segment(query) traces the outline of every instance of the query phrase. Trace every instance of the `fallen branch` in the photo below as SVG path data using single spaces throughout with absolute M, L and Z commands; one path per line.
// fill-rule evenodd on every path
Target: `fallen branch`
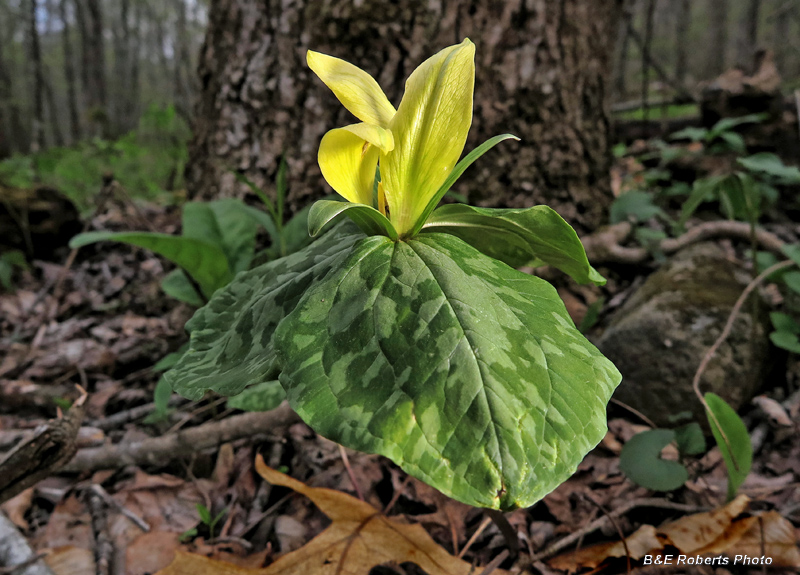
M 621 244 L 630 238 L 634 227 L 626 221 L 599 229 L 582 239 L 589 261 L 594 264 L 611 263 L 638 264 L 651 259 L 651 253 L 643 247 L 626 247 Z M 677 238 L 666 238 L 659 243 L 658 249 L 665 254 L 674 253 L 692 244 L 718 237 L 729 237 L 750 241 L 751 230 L 749 223 L 733 221 L 713 221 L 703 223 L 694 227 Z M 769 251 L 780 253 L 784 243 L 777 235 L 762 229 L 756 229 L 756 239 L 762 248 Z
M 103 469 L 113 469 L 131 465 L 155 465 L 225 443 L 257 435 L 271 432 L 278 427 L 285 427 L 301 420 L 285 402 L 276 409 L 266 412 L 247 413 L 204 424 L 159 437 L 149 438 L 144 440 L 79 450 L 70 463 L 62 469 L 67 472 L 82 472 Z
M 16 573 L 14 575 L 54 575 L 49 567 L 41 561 L 28 544 L 26 540 L 19 532 L 14 524 L 0 511 L 0 572 Z

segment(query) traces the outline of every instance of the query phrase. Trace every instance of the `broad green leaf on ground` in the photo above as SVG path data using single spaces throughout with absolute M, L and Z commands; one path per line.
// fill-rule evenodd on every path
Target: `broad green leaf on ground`
M 692 422 L 675 429 L 675 437 L 680 455 L 698 455 L 704 453 L 707 448 L 705 439 L 701 426 L 696 422 Z
M 277 375 L 272 339 L 275 328 L 294 307 L 302 294 L 348 254 L 353 244 L 364 236 L 352 223 L 346 222 L 331 230 L 323 240 L 311 244 L 299 252 L 242 273 L 193 316 L 186 326 L 191 335 L 190 347 L 172 371 L 164 375 L 175 391 L 190 399 L 199 400 L 208 389 L 224 395 L 237 395 L 249 385 L 274 380 Z
M 191 282 L 184 271 L 179 268 L 173 270 L 164 277 L 161 282 L 162 290 L 169 296 L 195 307 L 201 307 L 204 302 Z
M 736 412 L 721 397 L 708 391 L 704 396 L 711 413 L 707 413 L 709 423 L 713 435 L 721 453 L 728 472 L 728 500 L 733 499 L 738 489 L 744 481 L 751 469 L 753 452 L 749 434 L 743 422 Z
M 795 166 L 787 166 L 776 154 L 767 152 L 761 152 L 742 158 L 737 158 L 737 162 L 744 167 L 752 172 L 770 176 L 785 184 L 795 184 L 800 183 L 800 170 Z
M 239 394 L 229 398 L 227 402 L 227 408 L 238 409 L 245 411 L 268 411 L 277 407 L 286 397 L 285 391 L 277 380 L 272 380 L 258 383 L 247 388 Z
M 183 268 L 198 283 L 206 297 L 210 297 L 215 291 L 229 282 L 233 275 L 229 267 L 225 253 L 216 245 L 200 239 L 156 233 L 138 232 L 101 232 L 83 233 L 73 237 L 69 244 L 71 248 L 76 248 L 100 241 L 116 241 L 151 250 Z
M 368 205 L 330 200 L 319 200 L 313 204 L 308 215 L 308 234 L 314 237 L 326 226 L 345 214 L 367 235 L 383 235 L 397 241 L 398 235 L 392 224 L 387 217 L 374 208 Z
M 228 198 L 212 202 L 190 202 L 183 207 L 182 228 L 183 237 L 193 238 L 211 243 L 220 248 L 227 258 L 232 273 L 235 274 L 248 268 L 253 257 L 258 224 L 255 219 L 246 216 L 246 207 L 240 200 Z
M 648 489 L 656 491 L 670 491 L 680 487 L 688 480 L 688 473 L 685 467 L 678 462 L 661 459 L 661 450 L 676 439 L 675 431 L 666 429 L 652 429 L 636 434 L 624 446 L 620 454 L 620 468 L 631 481 Z
M 635 190 L 624 193 L 615 199 L 610 208 L 610 220 L 612 224 L 618 223 L 632 218 L 637 222 L 644 222 L 656 216 L 661 216 L 665 215 L 662 209 L 654 203 L 652 194 L 642 191 Z
M 524 209 L 503 209 L 479 208 L 462 204 L 449 204 L 436 209 L 422 230 L 426 232 L 443 232 L 458 237 L 486 255 L 500 260 L 513 267 L 518 267 L 534 261 L 539 265 L 551 265 L 568 274 L 581 284 L 592 282 L 602 286 L 606 280 L 589 264 L 584 248 L 573 228 L 551 208 L 542 205 Z
M 622 376 L 575 328 L 554 288 L 540 279 L 515 270 L 487 256 L 450 234 L 423 234 L 407 242 L 393 242 L 381 235 L 361 239 L 324 279 L 308 290 L 275 332 L 274 343 L 282 373 L 280 379 L 292 407 L 317 432 L 348 447 L 389 457 L 406 471 L 459 501 L 479 506 L 506 509 L 530 506 L 570 476 L 586 453 L 603 438 L 606 428 L 606 403 Z

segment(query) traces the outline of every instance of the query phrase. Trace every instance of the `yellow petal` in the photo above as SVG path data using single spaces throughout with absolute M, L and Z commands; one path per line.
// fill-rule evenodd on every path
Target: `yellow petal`
M 307 64 L 317 75 L 334 93 L 339 100 L 351 113 L 364 122 L 380 126 L 387 127 L 396 111 L 378 84 L 371 76 L 361 69 L 343 60 L 313 51 L 307 51 Z
M 319 147 L 318 160 L 323 177 L 334 190 L 350 202 L 372 205 L 372 195 L 376 168 L 379 156 L 379 149 L 355 134 L 347 128 L 339 128 L 327 132 L 323 137 Z
M 421 64 L 408 78 L 403 99 L 389 126 L 394 139 L 394 150 L 381 154 L 381 175 L 392 222 L 400 235 L 410 230 L 430 199 L 448 176 L 461 155 L 471 123 L 475 71 L 474 60 L 475 47 L 468 38 L 460 44 L 446 48 Z
M 347 126 L 343 128 L 364 140 L 377 147 L 384 152 L 390 152 L 394 147 L 394 142 L 392 134 L 390 130 L 382 128 L 373 124 L 361 123 Z

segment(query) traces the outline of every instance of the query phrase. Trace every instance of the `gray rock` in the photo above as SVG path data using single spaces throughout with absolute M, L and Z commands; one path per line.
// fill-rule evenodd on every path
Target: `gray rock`
M 692 389 L 692 379 L 704 355 L 720 334 L 735 302 L 751 278 L 749 273 L 728 260 L 722 250 L 715 243 L 704 243 L 692 246 L 680 252 L 647 279 L 644 283 L 614 315 L 609 326 L 597 342 L 599 349 L 612 360 L 623 375 L 623 380 L 614 397 L 640 411 L 661 426 L 671 426 L 669 417 L 689 410 L 705 427 L 705 417 L 702 406 Z M 751 399 L 762 386 L 770 363 L 769 321 L 766 307 L 756 295 L 744 304 L 728 338 L 720 347 L 704 373 L 700 390 L 717 393 L 737 409 Z

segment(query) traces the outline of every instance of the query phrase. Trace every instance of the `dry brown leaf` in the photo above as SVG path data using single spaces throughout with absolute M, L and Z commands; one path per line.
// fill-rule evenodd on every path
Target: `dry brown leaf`
M 51 550 L 45 557 L 45 562 L 55 575 L 84 575 L 95 572 L 95 563 L 93 550 L 72 546 L 62 546 Z
M 753 516 L 742 516 L 749 506 L 749 498 L 742 494 L 725 506 L 709 512 L 690 515 L 656 528 L 648 525 L 642 526 L 633 534 L 625 539 L 627 550 L 621 541 L 599 544 L 574 552 L 568 552 L 547 561 L 551 567 L 563 570 L 595 569 L 608 559 L 624 557 L 629 553 L 632 560 L 640 560 L 646 555 L 663 555 L 666 545 L 672 545 L 680 555 L 692 557 L 728 556 L 731 565 L 743 565 L 742 557 L 757 558 L 763 556 L 771 558 L 770 567 L 800 568 L 800 554 L 792 524 L 775 511 L 768 512 Z M 673 553 L 673 562 L 678 560 Z
M 558 556 L 548 561 L 548 566 L 561 570 L 574 571 L 580 568 L 587 568 L 594 569 L 606 560 L 613 557 L 625 557 L 629 553 L 632 560 L 637 560 L 657 549 L 662 549 L 664 544 L 654 526 L 644 525 L 635 532 L 625 539 L 625 544 L 621 541 L 600 544 L 591 546 L 576 552 L 569 552 Z
M 179 553 L 171 565 L 158 573 L 161 575 L 296 575 L 364 575 L 374 566 L 390 562 L 398 563 L 413 562 L 431 575 L 465 575 L 476 572 L 471 565 L 449 554 L 435 543 L 420 525 L 404 525 L 382 515 L 374 507 L 347 494 L 326 488 L 313 488 L 266 466 L 260 456 L 256 461 L 256 469 L 263 478 L 274 485 L 287 487 L 308 497 L 333 521 L 329 527 L 299 550 L 285 555 L 265 569 L 245 569 L 194 555 Z M 508 573 L 496 569 L 498 575 Z
M 2 504 L 0 508 L 14 524 L 24 531 L 28 529 L 29 525 L 25 518 L 25 514 L 32 504 L 35 487 L 30 487 Z
M 722 536 L 732 523 L 733 519 L 745 511 L 748 507 L 750 499 L 745 495 L 739 495 L 727 505 L 708 512 L 699 513 L 683 517 L 675 521 L 667 523 L 659 528 L 659 532 L 665 534 L 676 548 L 687 554 L 695 552 L 700 549 L 709 545 Z
M 790 427 L 794 424 L 786 411 L 779 402 L 764 395 L 759 395 L 752 400 L 752 403 L 760 407 L 774 425 Z

